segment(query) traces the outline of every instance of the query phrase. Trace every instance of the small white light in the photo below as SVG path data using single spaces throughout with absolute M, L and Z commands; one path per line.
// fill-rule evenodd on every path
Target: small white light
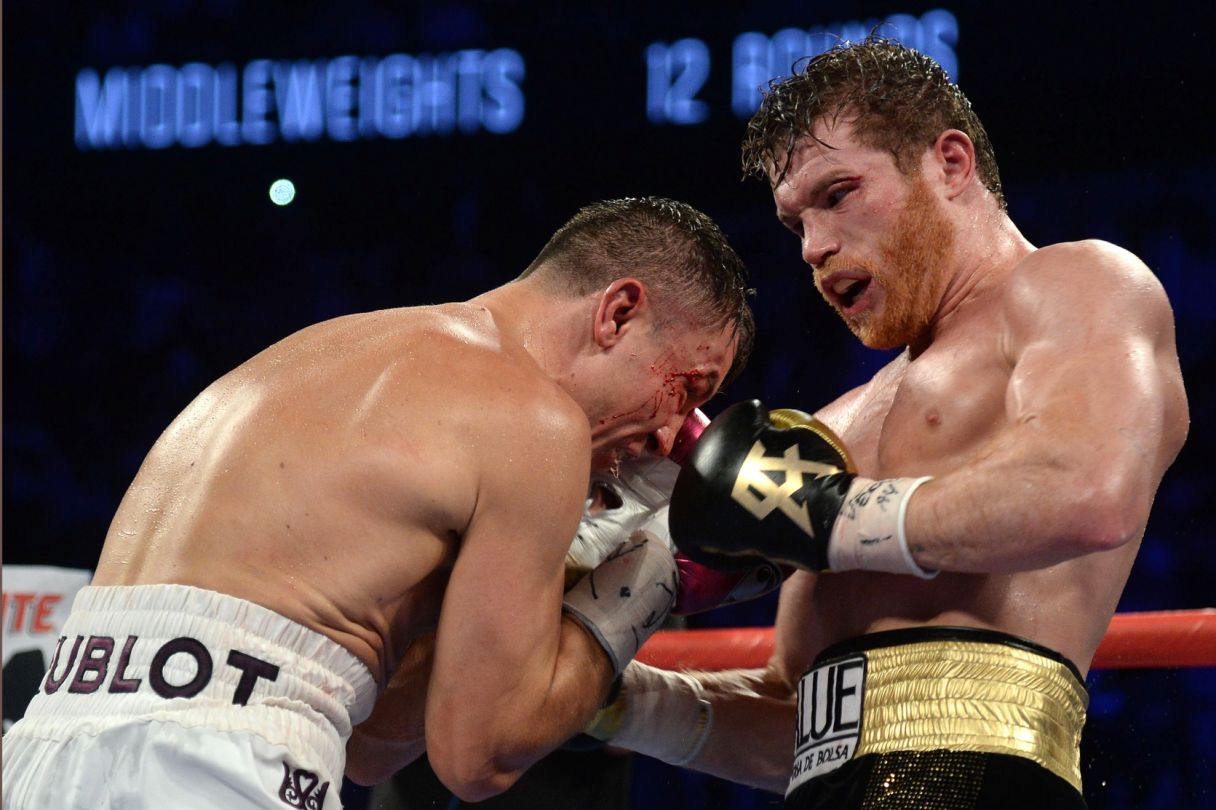
M 269 190 L 269 196 L 272 202 L 280 206 L 284 206 L 292 202 L 294 199 L 296 191 L 294 184 L 289 180 L 285 179 L 279 179 L 272 183 Z

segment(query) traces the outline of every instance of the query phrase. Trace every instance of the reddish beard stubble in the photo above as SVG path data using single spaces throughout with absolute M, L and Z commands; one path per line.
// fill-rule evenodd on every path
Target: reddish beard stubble
M 830 273 L 835 265 L 861 269 L 872 275 L 871 284 L 879 284 L 885 293 L 880 310 L 867 309 L 853 316 L 841 315 L 846 324 L 865 346 L 878 349 L 890 349 L 910 344 L 926 332 L 940 304 L 946 280 L 946 260 L 954 241 L 953 228 L 919 174 L 909 176 L 909 190 L 892 232 L 880 245 L 878 262 L 832 256 L 820 269 L 822 276 Z

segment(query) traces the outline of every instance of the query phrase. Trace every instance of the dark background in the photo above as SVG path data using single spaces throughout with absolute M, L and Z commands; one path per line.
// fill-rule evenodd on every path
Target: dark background
M 495 2 L 463 4 L 162 2 L 78 4 L 51 0 L 4 5 L 3 168 L 4 562 L 91 568 L 118 500 L 156 436 L 201 388 L 266 345 L 314 321 L 354 311 L 465 298 L 514 277 L 576 207 L 601 198 L 655 194 L 687 200 L 716 218 L 752 270 L 760 332 L 754 362 L 708 413 L 744 396 L 810 411 L 874 372 L 887 356 L 860 348 L 814 291 L 793 239 L 777 225 L 765 184 L 740 179 L 737 151 L 744 121 L 732 114 L 728 97 L 731 45 L 736 35 L 950 9 L 959 22 L 957 77 L 992 135 L 1014 220 L 1036 245 L 1096 236 L 1137 252 L 1163 281 L 1174 305 L 1193 422 L 1189 441 L 1162 487 L 1121 611 L 1213 606 L 1216 558 L 1206 520 L 1216 499 L 1213 428 L 1205 418 L 1216 403 L 1216 243 L 1216 148 L 1210 130 L 1216 36 L 1200 4 L 755 2 L 731 11 L 691 2 L 573 10 L 562 4 Z M 526 59 L 526 114 L 518 130 L 364 140 L 80 151 L 72 138 L 76 77 L 81 69 L 186 64 L 442 53 L 511 47 Z M 1203 808 L 1216 803 L 1216 682 L 1212 669 L 1092 673 L 1092 706 L 1082 753 L 1086 793 L 1093 808 Z M 695 36 L 709 46 L 713 68 L 701 94 L 710 114 L 701 125 L 655 125 L 646 118 L 646 46 Z M 629 792 L 632 807 L 774 807 L 773 797 L 640 759 L 633 761 Z M 774 598 L 690 620 L 696 627 L 770 624 Z M 270 204 L 266 189 L 279 176 L 295 181 L 298 199 L 286 208 Z

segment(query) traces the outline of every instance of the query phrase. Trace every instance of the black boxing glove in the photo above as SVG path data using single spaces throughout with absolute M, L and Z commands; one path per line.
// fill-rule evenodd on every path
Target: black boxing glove
M 710 566 L 732 569 L 753 565 L 757 556 L 814 571 L 859 569 L 933 577 L 938 572 L 923 570 L 911 556 L 904 531 L 904 517 L 910 495 L 929 478 L 868 479 L 857 475 L 844 443 L 824 424 L 805 412 L 789 409 L 768 411 L 758 400 L 749 400 L 728 407 L 706 427 L 677 477 L 670 505 L 670 527 L 675 544 L 687 557 Z
M 694 409 L 681 427 L 675 446 L 668 458 L 647 457 L 623 460 L 614 473 L 593 473 L 592 494 L 600 498 L 589 497 L 579 530 L 566 556 L 567 588 L 597 565 L 634 531 L 643 530 L 653 537 L 664 540 L 671 547 L 679 573 L 675 602 L 671 609 L 673 615 L 689 615 L 756 598 L 775 590 L 793 570 L 787 566 L 778 566 L 760 557 L 750 557 L 750 565 L 724 570 L 701 564 L 676 551 L 667 527 L 668 503 L 679 471 L 678 462 L 685 460 L 709 419 Z

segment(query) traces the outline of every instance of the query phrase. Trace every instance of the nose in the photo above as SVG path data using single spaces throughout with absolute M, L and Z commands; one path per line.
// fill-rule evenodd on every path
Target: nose
M 824 227 L 814 227 L 810 216 L 804 216 L 802 223 L 803 230 L 802 239 L 802 256 L 805 262 L 814 269 L 822 266 L 827 259 L 839 251 L 839 243 L 834 234 L 829 234 Z

